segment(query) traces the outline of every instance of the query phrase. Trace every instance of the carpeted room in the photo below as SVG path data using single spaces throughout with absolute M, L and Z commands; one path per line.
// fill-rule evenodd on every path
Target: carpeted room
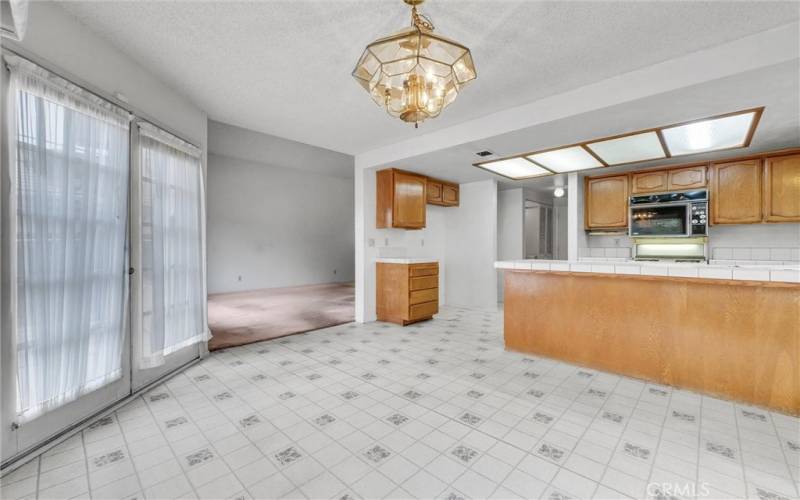
M 221 349 L 350 322 L 354 319 L 353 261 L 354 255 L 352 156 L 212 121 L 209 125 L 207 232 L 208 312 L 210 333 L 209 350 Z

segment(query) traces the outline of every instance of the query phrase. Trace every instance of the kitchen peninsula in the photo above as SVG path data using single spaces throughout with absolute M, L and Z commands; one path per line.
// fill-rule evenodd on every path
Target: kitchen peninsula
M 534 261 L 498 261 L 494 267 L 505 270 L 505 344 L 508 349 L 550 357 L 586 366 L 766 407 L 796 415 L 800 414 L 800 268 L 796 265 L 754 266 L 638 262 Z

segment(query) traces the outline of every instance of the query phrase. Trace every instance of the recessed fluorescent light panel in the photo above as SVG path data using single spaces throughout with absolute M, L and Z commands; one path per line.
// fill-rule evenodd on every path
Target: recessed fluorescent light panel
M 711 151 L 749 146 L 765 107 L 759 107 L 677 124 L 651 128 L 619 136 L 601 138 L 543 151 L 527 153 L 510 158 L 474 165 L 513 179 L 519 179 L 605 167 L 674 157 Z
M 730 148 L 742 147 L 746 145 L 753 122 L 756 116 L 756 111 L 749 111 L 744 113 L 698 121 L 663 129 L 663 135 L 668 149 L 673 156 L 711 151 Z
M 581 170 L 596 168 L 605 166 L 589 153 L 582 146 L 573 146 L 544 152 L 531 154 L 525 157 L 552 171 L 558 173 Z
M 666 154 L 663 148 L 656 132 L 650 131 L 597 142 L 588 143 L 587 146 L 598 156 L 609 165 L 613 165 L 665 158 Z
M 521 179 L 549 175 L 553 173 L 523 158 L 511 158 L 509 159 L 475 165 L 482 168 L 512 179 Z

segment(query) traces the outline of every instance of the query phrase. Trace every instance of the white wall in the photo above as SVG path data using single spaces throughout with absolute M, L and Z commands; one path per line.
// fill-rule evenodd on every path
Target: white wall
M 215 122 L 210 122 L 209 135 L 208 229 L 207 233 L 209 293 L 215 293 L 333 282 L 349 282 L 354 280 L 354 241 L 352 157 L 347 155 Z M 311 164 L 299 163 L 298 157 Z
M 497 273 L 493 266 L 497 258 L 497 244 L 498 238 L 497 221 L 498 199 L 497 182 L 493 179 L 460 185 L 460 205 L 448 215 L 446 237 L 447 242 L 445 263 L 447 268 L 446 284 L 447 288 L 447 304 L 455 306 L 481 308 L 494 308 L 497 304 Z
M 500 190 L 498 194 L 497 209 L 497 221 L 498 243 L 497 252 L 499 260 L 514 260 L 524 258 L 524 191 L 521 187 L 516 189 Z M 498 301 L 503 302 L 503 271 L 496 271 L 497 279 Z
M 216 155 L 212 153 L 209 157 L 208 220 L 207 244 L 208 252 L 208 293 L 216 293 L 321 283 L 353 281 L 354 252 L 353 247 L 353 183 L 347 179 L 283 168 Z

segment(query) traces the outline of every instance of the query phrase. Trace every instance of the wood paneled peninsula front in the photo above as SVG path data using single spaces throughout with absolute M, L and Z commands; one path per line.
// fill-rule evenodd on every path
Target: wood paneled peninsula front
M 800 270 L 797 266 L 765 267 L 708 266 L 704 264 L 664 265 L 653 263 L 609 263 L 519 261 L 495 263 L 496 268 L 505 269 L 504 331 L 506 348 L 768 408 L 800 416 Z

